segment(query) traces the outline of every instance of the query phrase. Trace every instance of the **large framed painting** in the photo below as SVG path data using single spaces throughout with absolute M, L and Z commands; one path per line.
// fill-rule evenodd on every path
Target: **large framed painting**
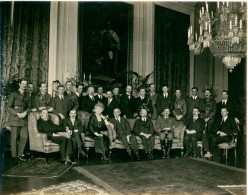
M 79 2 L 79 68 L 81 79 L 89 80 L 89 76 L 92 85 L 96 87 L 100 85 L 106 88 L 111 88 L 114 84 L 119 86 L 127 84 L 127 73 L 132 67 L 132 56 L 133 34 L 133 5 L 127 3 L 117 2 Z

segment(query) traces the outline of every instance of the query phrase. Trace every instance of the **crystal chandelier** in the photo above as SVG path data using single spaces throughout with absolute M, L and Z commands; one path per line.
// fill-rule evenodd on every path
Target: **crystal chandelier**
M 208 3 L 206 3 L 206 6 L 201 8 L 199 16 L 199 38 L 197 32 L 195 32 L 195 37 L 194 35 L 192 26 L 189 27 L 188 34 L 188 40 L 189 50 L 193 50 L 195 55 L 199 55 L 205 48 L 209 47 L 214 56 L 221 57 L 223 62 L 231 73 L 234 67 L 241 62 L 241 58 L 246 56 L 247 39 L 246 32 L 246 25 L 247 21 L 246 14 L 246 3 L 242 2 L 217 2 L 216 6 L 216 10 L 209 11 Z

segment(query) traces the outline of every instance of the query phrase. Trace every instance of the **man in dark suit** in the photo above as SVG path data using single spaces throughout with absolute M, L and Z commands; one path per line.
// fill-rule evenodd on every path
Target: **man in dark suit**
M 79 104 L 78 110 L 82 110 L 82 106 L 83 96 L 82 91 L 83 93 L 83 86 L 85 86 L 81 83 L 77 83 L 76 86 L 76 92 L 75 93 L 78 99 L 78 106 Z
M 73 88 L 72 83 L 71 81 L 67 81 L 65 87 L 66 91 L 65 89 L 64 95 L 68 97 L 70 100 L 70 110 L 74 109 L 77 110 L 78 110 L 79 106 L 78 99 L 77 95 L 73 92 Z
M 140 112 L 140 114 L 141 118 L 136 120 L 134 125 L 133 130 L 134 134 L 139 136 L 141 139 L 145 149 L 145 153 L 147 154 L 148 159 L 152 159 L 153 157 L 153 150 L 155 142 L 154 133 L 154 128 L 152 120 L 151 121 L 148 117 L 147 119 L 147 113 L 146 109 L 142 109 Z
M 113 94 L 113 98 L 118 102 L 119 105 L 120 103 L 120 92 L 118 91 L 120 91 L 118 87 L 114 87 L 113 92 L 112 90 Z
M 130 141 L 135 155 L 137 160 L 139 160 L 138 147 L 136 137 L 131 133 L 131 129 L 128 120 L 125 118 L 120 116 L 121 112 L 119 108 L 115 108 L 113 112 L 114 116 L 112 119 L 111 117 L 109 121 L 112 125 L 113 124 L 115 130 L 117 134 L 117 138 L 121 140 L 126 150 L 130 157 L 132 157 L 131 149 L 128 143 Z
M 69 98 L 68 97 L 64 95 L 65 89 L 66 88 L 62 85 L 60 85 L 57 87 L 58 93 L 58 95 L 53 98 L 52 99 L 51 107 L 53 108 L 53 113 L 59 116 L 60 122 L 61 123 L 62 123 L 62 119 L 63 121 L 68 115 L 71 108 L 70 102 L 71 103 Z
M 101 87 L 98 87 L 97 92 L 97 96 L 96 94 L 95 98 L 97 102 L 98 103 L 102 103 L 105 107 L 107 104 L 107 99 L 103 94 L 103 87 L 99 86 Z
M 197 145 L 197 141 L 201 140 L 202 138 L 202 134 L 205 127 L 205 124 L 204 119 L 203 119 L 199 117 L 200 111 L 199 113 L 199 108 L 193 108 L 193 116 L 191 119 L 187 119 L 185 124 L 186 128 L 186 130 L 184 140 L 186 148 L 186 152 L 185 156 L 187 157 L 190 156 L 190 142 L 192 143 L 193 155 L 194 159 L 196 157 Z
M 171 96 L 168 92 L 169 89 L 167 85 L 164 85 L 162 88 L 163 94 L 158 95 L 156 103 L 157 108 L 159 116 L 160 115 L 161 115 L 165 108 L 169 108 L 171 112 L 172 110 L 171 100 Z
M 203 141 L 205 151 L 207 152 L 205 156 L 207 158 L 211 158 L 212 155 L 214 155 L 217 145 L 225 142 L 229 143 L 232 139 L 232 136 L 236 133 L 238 133 L 238 128 L 236 123 L 234 119 L 230 117 L 229 116 L 228 108 L 224 107 L 222 108 L 221 109 L 221 114 L 222 118 L 218 119 L 219 120 L 215 122 L 215 124 L 217 128 L 215 131 L 215 135 L 213 131 L 213 133 L 212 136 L 206 136 L 204 140 Z M 209 147 L 210 144 L 210 149 Z
M 83 144 L 83 139 L 81 135 L 83 133 L 83 129 L 82 124 L 80 120 L 76 118 L 77 114 L 77 111 L 75 110 L 71 110 L 68 117 L 63 121 L 63 127 L 67 130 L 73 131 L 72 132 L 71 138 L 72 142 L 73 152 L 74 159 L 76 156 L 76 149 L 78 149 L 80 153 L 83 157 L 86 157 L 86 155 L 84 151 L 82 150 Z
M 15 92 L 13 92 L 9 95 L 7 107 L 9 113 L 9 117 L 8 122 L 11 128 L 11 151 L 12 157 L 19 161 L 26 161 L 24 154 L 24 150 L 27 142 L 28 140 L 28 132 L 27 117 L 29 110 L 28 106 L 29 104 L 29 97 L 25 91 L 27 87 L 27 82 L 25 79 L 21 79 L 19 83 L 19 89 Z M 19 143 L 18 141 L 19 138 Z
M 88 95 L 84 96 L 82 102 L 82 107 L 81 105 L 82 110 L 89 113 L 93 113 L 94 106 L 97 104 L 97 101 L 94 96 L 94 87 L 88 87 L 87 91 Z
M 35 96 L 34 87 L 32 83 L 28 83 L 27 91 L 27 95 L 28 95 L 30 100 L 29 101 L 29 108 L 33 109 L 34 105 L 34 98 Z
M 107 105 L 105 107 L 103 114 L 109 116 L 107 117 L 112 118 L 114 117 L 113 112 L 113 111 L 115 108 L 119 108 L 119 103 L 118 105 L 117 99 L 116 101 L 113 97 L 112 91 L 107 91 Z
M 158 113 L 156 103 L 157 98 L 159 94 L 155 92 L 155 85 L 153 84 L 151 84 L 149 88 L 149 94 L 148 92 L 147 97 L 151 100 L 153 109 L 152 119 L 155 120 L 158 118 Z
M 72 146 L 71 141 L 69 137 L 65 137 L 60 134 L 60 132 L 66 132 L 65 128 L 59 126 L 55 124 L 49 119 L 48 115 L 48 111 L 45 109 L 41 111 L 41 117 L 37 122 L 37 124 L 38 132 L 47 134 L 48 139 L 55 143 L 59 144 L 60 147 L 61 159 L 65 164 L 70 163 L 72 163 L 71 159 L 70 161 L 70 156 L 72 153 Z M 67 130 L 68 135 L 72 133 L 71 131 Z
M 152 103 L 150 99 L 146 97 L 146 92 L 144 88 L 141 88 L 139 92 L 139 98 L 138 96 L 135 100 L 135 115 L 138 116 L 139 116 L 139 114 L 141 110 L 142 109 L 146 109 L 148 113 L 148 116 L 150 119 L 153 113 L 153 108 Z
M 204 119 L 205 121 L 206 130 L 209 131 L 212 127 L 210 126 L 212 126 L 214 122 L 214 118 L 216 111 L 216 102 L 215 100 L 211 98 L 211 93 L 210 89 L 206 89 L 204 92 L 205 97 L 202 101 L 200 107 L 200 113 L 201 111 L 200 117 Z
M 135 109 L 134 110 L 135 104 L 135 100 L 134 96 L 131 95 L 132 89 L 133 88 L 129 85 L 127 86 L 126 87 L 126 93 L 121 96 L 120 100 L 120 104 L 121 112 L 123 116 L 124 117 L 128 118 L 132 118 L 135 116 L 133 116 Z
M 238 119 L 236 106 L 234 101 L 230 100 L 228 97 L 228 91 L 224 90 L 221 93 L 221 101 L 216 104 L 216 108 L 215 121 L 217 121 L 222 118 L 221 114 L 221 110 L 224 106 L 225 107 L 228 109 L 228 116 L 232 118 L 234 118 L 236 123 L 239 123 L 239 119 Z
M 186 100 L 187 110 L 186 119 L 189 119 L 193 117 L 193 108 L 195 107 L 199 108 L 202 102 L 201 103 L 202 99 L 199 97 L 198 96 L 198 89 L 197 87 L 193 87 L 191 90 L 192 92 L 192 96 L 190 97 Z
M 52 99 L 51 95 L 47 93 L 47 84 L 42 82 L 39 87 L 40 91 L 35 95 L 34 100 L 34 107 L 35 111 L 40 111 L 47 108 L 48 112 L 52 112 L 53 108 L 51 107 L 51 103 Z

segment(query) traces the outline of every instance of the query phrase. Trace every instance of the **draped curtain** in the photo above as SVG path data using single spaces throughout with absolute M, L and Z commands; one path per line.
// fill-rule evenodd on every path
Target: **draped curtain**
M 15 77 L 22 78 L 26 78 L 28 81 L 33 83 L 36 88 L 40 81 L 47 82 L 48 76 L 48 68 L 49 56 L 48 58 L 49 50 L 49 34 L 50 12 L 50 2 L 14 2 L 13 23 L 11 26 L 11 2 L 1 2 L 2 24 L 2 34 L 1 38 L 2 44 L 2 81 L 4 84 Z
M 164 84 L 168 84 L 170 91 L 173 95 L 176 89 L 181 89 L 182 94 L 183 96 L 188 95 L 189 91 L 189 51 L 187 43 L 187 32 L 190 22 L 190 16 L 165 8 L 159 6 L 155 6 L 155 66 L 154 64 L 156 90 L 161 93 L 161 89 Z

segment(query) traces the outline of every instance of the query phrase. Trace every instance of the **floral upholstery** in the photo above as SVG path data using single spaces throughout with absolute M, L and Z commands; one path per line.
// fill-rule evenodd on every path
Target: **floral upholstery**
M 39 112 L 32 112 L 29 114 L 28 121 L 29 140 L 30 146 L 30 150 L 33 151 L 41 152 L 46 153 L 59 152 L 59 145 L 54 143 L 51 141 L 47 139 L 47 134 L 41 133 L 38 132 L 37 127 L 37 121 L 40 117 L 40 116 Z M 50 115 L 50 119 L 56 124 L 57 124 L 58 120 L 56 117 L 56 115 Z

